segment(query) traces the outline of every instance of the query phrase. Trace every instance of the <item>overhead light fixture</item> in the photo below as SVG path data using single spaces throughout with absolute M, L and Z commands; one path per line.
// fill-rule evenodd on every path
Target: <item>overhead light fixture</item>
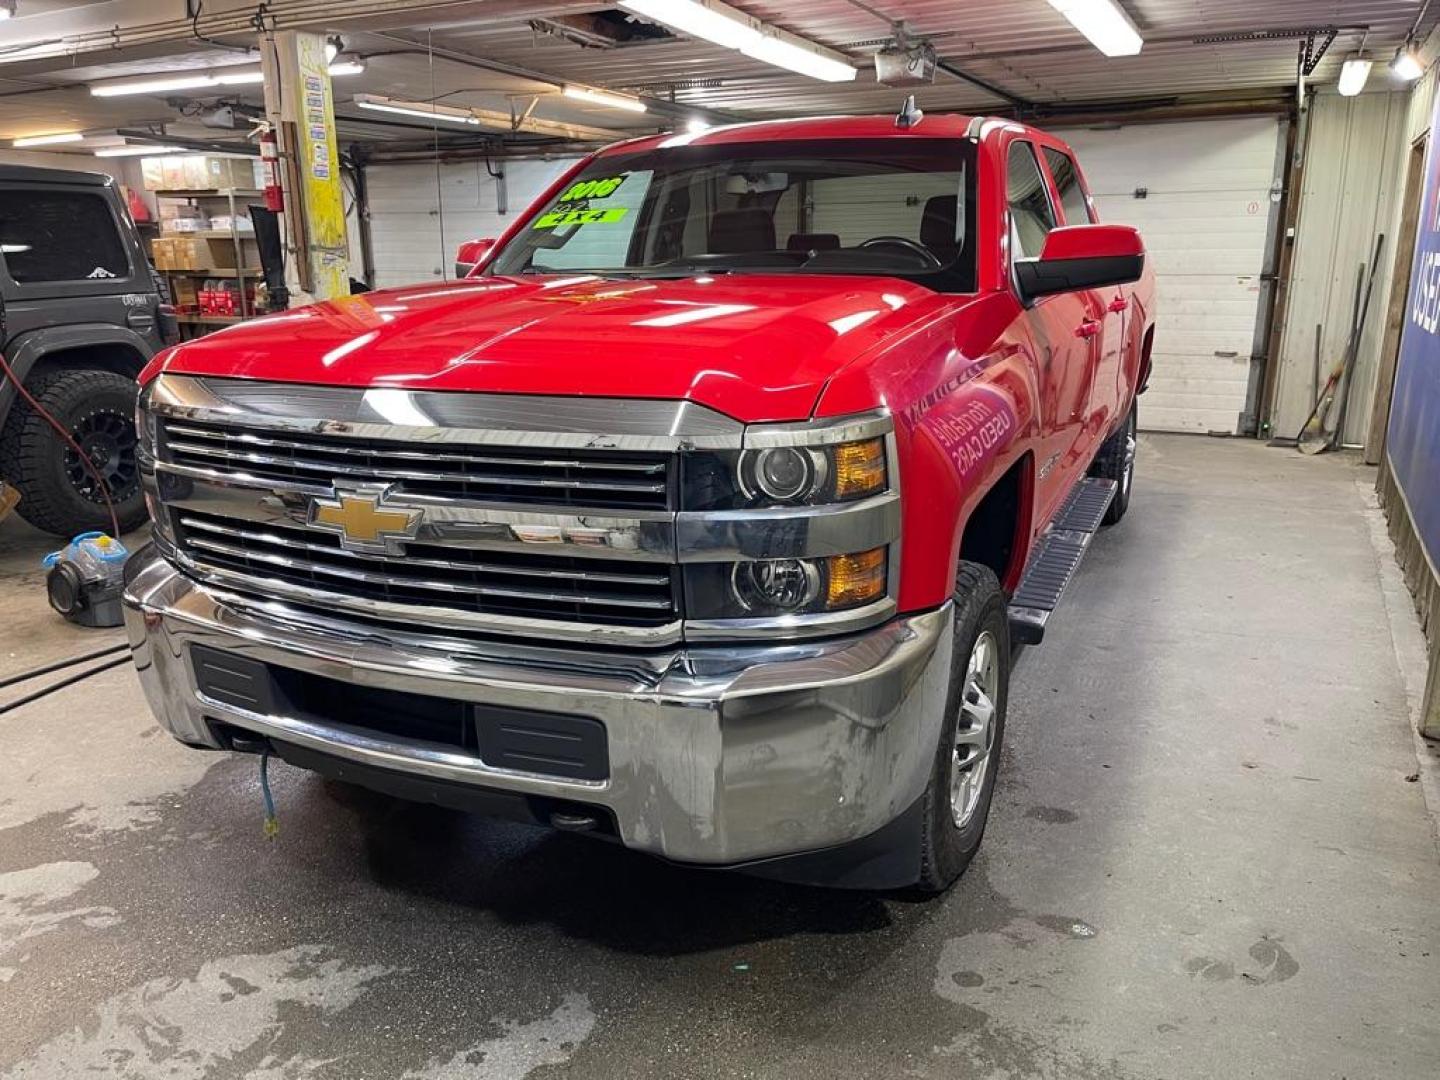
M 342 38 L 337 35 L 326 38 L 325 49 L 327 64 L 333 63 L 337 56 L 341 54 L 344 50 L 344 42 Z
M 191 89 L 216 85 L 215 77 L 206 72 L 192 74 L 143 78 L 96 84 L 90 87 L 91 96 L 110 97 L 143 94 L 163 93 L 173 90 Z
M 1063 16 L 1103 54 L 1110 57 L 1136 55 L 1142 50 L 1143 40 L 1127 13 L 1112 0 L 1049 0 L 1050 5 Z
M 213 77 L 213 83 L 220 85 L 257 85 L 263 83 L 263 71 L 259 69 L 244 69 L 232 71 L 221 69 L 216 71 Z
M 1404 43 L 1397 49 L 1396 53 L 1389 66 L 1393 74 L 1400 79 L 1409 82 L 1416 80 L 1424 73 L 1424 67 L 1412 38 L 1407 38 Z
M 68 132 L 62 133 L 18 138 L 12 141 L 12 147 L 21 148 L 79 142 L 86 138 L 82 132 Z
M 697 117 L 692 117 L 686 121 L 686 130 L 693 134 L 698 134 L 710 129 L 710 125 L 705 121 Z
M 1337 88 L 1341 96 L 1355 96 L 1362 92 L 1368 79 L 1372 66 L 1372 59 L 1357 56 L 1345 60 L 1342 65 Z
M 568 84 L 563 87 L 564 96 L 607 107 L 638 113 L 646 113 L 646 107 L 640 99 L 630 96 Z
M 101 158 L 114 158 L 159 155 L 186 151 L 183 147 L 163 145 L 123 145 L 102 148 L 95 151 L 94 156 Z
M 853 64 L 843 55 L 756 19 L 718 0 L 617 0 L 620 7 L 678 32 L 738 51 L 754 59 L 824 81 L 838 82 L 855 80 L 858 73 Z
M 16 0 L 0 0 L 0 21 L 8 20 L 16 15 Z
M 480 121 L 469 111 L 458 108 L 428 103 L 399 101 L 372 95 L 355 95 L 354 105 L 364 109 L 445 122 L 479 126 Z
M 161 94 L 173 91 L 210 88 L 220 86 L 257 85 L 263 83 L 263 70 L 257 65 L 234 65 L 223 67 L 164 76 L 149 76 L 94 84 L 90 88 L 91 95 L 98 97 L 114 97 L 147 94 Z M 365 71 L 364 61 L 346 60 L 329 65 L 328 72 L 333 77 L 357 75 Z

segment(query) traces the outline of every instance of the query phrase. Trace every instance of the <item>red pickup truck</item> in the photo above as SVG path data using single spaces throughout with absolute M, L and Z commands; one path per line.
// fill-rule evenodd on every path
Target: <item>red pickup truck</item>
M 943 889 L 965 869 L 981 839 L 998 770 L 1012 642 L 1036 642 L 1094 531 L 1126 512 L 1135 447 L 1135 397 L 1147 380 L 1155 314 L 1152 280 L 1135 230 L 1098 224 L 1081 173 L 1063 141 L 1009 120 L 914 116 L 766 122 L 623 142 L 584 159 L 553 185 L 457 282 L 372 292 L 246 323 L 163 352 L 141 376 L 142 469 L 155 540 L 127 566 L 127 625 L 146 694 L 165 727 L 187 745 L 268 753 L 345 782 L 615 840 L 673 861 L 853 887 Z

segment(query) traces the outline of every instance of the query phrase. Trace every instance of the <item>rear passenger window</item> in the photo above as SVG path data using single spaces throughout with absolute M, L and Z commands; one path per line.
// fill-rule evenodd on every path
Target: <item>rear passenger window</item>
M 1027 142 L 1015 142 L 1009 149 L 1007 161 L 1007 199 L 1010 213 L 1012 258 L 1030 258 L 1039 256 L 1046 235 L 1057 224 L 1033 146 Z
M 0 196 L 0 254 L 11 278 L 18 283 L 116 279 L 129 277 L 131 267 L 108 201 L 101 195 L 86 192 L 6 190 Z
M 1093 222 L 1079 179 L 1078 172 L 1072 159 L 1063 152 L 1047 147 L 1044 151 L 1047 163 L 1059 194 L 1065 223 L 1069 225 L 1085 224 Z

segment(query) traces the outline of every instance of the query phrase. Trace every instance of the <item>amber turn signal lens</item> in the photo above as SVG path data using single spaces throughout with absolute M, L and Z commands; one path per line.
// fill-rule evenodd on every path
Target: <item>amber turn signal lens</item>
M 835 473 L 835 497 L 848 498 L 877 492 L 884 489 L 886 482 L 886 465 L 884 443 L 880 437 L 868 440 L 838 445 L 833 450 Z
M 854 606 L 878 599 L 886 592 L 886 560 L 884 548 L 876 548 L 862 553 L 832 557 L 827 560 L 827 584 L 826 607 L 832 609 Z

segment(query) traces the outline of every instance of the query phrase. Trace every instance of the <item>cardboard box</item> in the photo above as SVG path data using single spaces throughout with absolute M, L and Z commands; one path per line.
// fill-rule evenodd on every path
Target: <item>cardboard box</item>
M 172 302 L 177 309 L 183 312 L 192 312 L 198 310 L 199 300 L 199 283 L 196 279 L 186 276 L 178 276 L 171 279 L 170 284 Z
M 140 163 L 143 187 L 147 190 L 152 191 L 164 189 L 164 166 L 165 158 L 160 156 L 142 158 Z
M 199 232 L 208 230 L 211 226 L 211 220 L 204 217 L 186 217 L 166 218 L 161 220 L 162 232 L 173 234 L 182 234 Z
M 162 188 L 167 190 L 182 189 L 186 187 L 185 158 L 177 155 L 171 155 L 162 159 Z

